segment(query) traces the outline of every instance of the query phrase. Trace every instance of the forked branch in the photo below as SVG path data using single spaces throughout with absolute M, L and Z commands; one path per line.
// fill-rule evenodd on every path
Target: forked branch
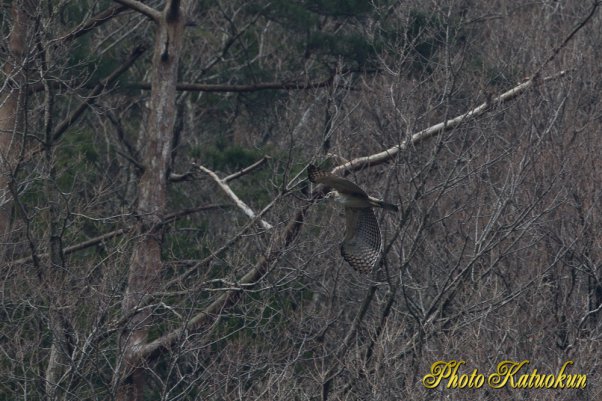
M 211 177 L 217 184 L 235 204 L 240 209 L 250 218 L 253 219 L 257 217 L 257 215 L 245 202 L 240 199 L 227 183 L 229 181 L 249 172 L 263 164 L 267 159 L 264 157 L 263 159 L 244 169 L 223 179 L 222 179 L 213 171 L 201 165 L 194 164 L 194 166 Z M 263 219 L 259 219 L 260 225 L 267 230 L 274 228 L 272 225 Z

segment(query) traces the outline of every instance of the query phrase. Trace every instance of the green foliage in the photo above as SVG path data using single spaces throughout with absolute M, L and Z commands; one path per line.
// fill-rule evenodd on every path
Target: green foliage
M 442 45 L 445 32 L 445 27 L 439 19 L 419 11 L 413 11 L 410 16 L 410 22 L 407 31 L 408 41 L 414 44 L 413 49 L 417 56 L 419 61 L 428 61 L 434 54 L 438 47 Z
M 113 57 L 97 54 L 94 49 L 90 44 L 90 39 L 85 35 L 77 39 L 77 42 L 69 53 L 69 57 L 67 61 L 66 70 L 73 73 L 73 78 L 79 81 L 88 81 L 93 85 L 110 75 L 123 61 L 119 56 Z
M 290 29 L 302 32 L 316 27 L 319 22 L 318 16 L 308 10 L 302 3 L 293 1 L 282 0 L 278 0 L 270 3 L 266 8 L 265 3 L 251 4 L 248 10 L 251 14 L 257 13 L 272 21 L 276 22 Z
M 370 1 L 360 0 L 309 0 L 304 2 L 307 9 L 319 14 L 339 17 L 354 16 L 356 17 L 364 15 L 370 12 L 373 8 Z
M 85 34 L 75 39 L 66 56 L 64 70 L 72 78 L 79 82 L 89 81 L 93 84 L 110 74 L 122 61 L 119 55 L 113 54 L 113 52 L 99 52 L 93 36 L 90 34 Z M 89 7 L 81 2 L 68 2 L 60 9 L 61 21 L 65 25 L 64 30 L 68 32 L 73 30 L 83 20 L 89 17 L 91 11 Z M 107 8 L 111 2 L 103 1 L 98 6 L 99 10 Z
M 451 47 L 461 46 L 465 39 L 467 33 L 460 21 L 452 16 L 448 19 L 443 19 L 438 15 L 419 9 L 409 10 L 409 15 L 406 20 L 390 19 L 382 22 L 374 47 L 385 52 L 391 59 L 400 59 L 400 52 L 404 52 L 410 61 L 408 65 L 411 73 L 432 73 L 433 63 L 437 63 L 436 59 L 438 50 L 446 45 L 446 40 Z
M 341 60 L 348 62 L 351 67 L 362 67 L 368 64 L 375 57 L 374 44 L 366 35 L 362 33 L 361 20 L 370 14 L 373 9 L 371 2 L 356 0 L 310 0 L 293 2 L 282 0 L 271 2 L 268 6 L 256 4 L 248 8 L 250 13 L 258 13 L 266 18 L 279 24 L 288 32 L 297 33 L 295 42 L 289 43 L 299 50 L 301 55 L 308 51 L 321 58 L 326 62 L 333 62 Z M 329 31 L 324 24 L 328 20 L 339 20 L 344 25 L 337 24 L 336 32 Z
M 278 101 L 286 99 L 288 95 L 285 91 L 271 90 L 261 90 L 263 91 L 258 91 L 246 93 L 242 93 L 239 97 L 239 99 L 246 109 L 249 114 L 255 116 L 261 115 L 267 117 L 267 113 Z M 267 81 L 272 79 L 267 77 L 262 80 Z M 253 82 L 253 78 L 248 81 Z
M 65 135 L 62 143 L 55 153 L 55 167 L 60 173 L 57 178 L 57 185 L 61 190 L 66 192 L 70 191 L 75 187 L 81 189 L 85 189 L 81 186 L 76 183 L 79 178 L 94 182 L 101 177 L 96 174 L 105 172 L 97 170 L 97 164 L 100 158 L 99 147 L 94 143 L 95 133 L 82 127 L 78 127 L 69 131 L 68 135 Z M 91 175 L 82 176 L 82 171 Z
M 357 17 L 365 16 L 373 10 L 373 6 L 369 1 L 361 0 L 310 0 L 300 1 L 279 0 L 270 2 L 268 6 L 256 4 L 250 8 L 250 12 L 262 12 L 264 16 L 289 27 L 306 28 L 316 27 L 320 23 L 319 16 L 326 16 L 338 18 Z
M 204 240 L 208 227 L 208 222 L 203 219 L 197 219 L 192 223 L 186 220 L 180 220 L 175 222 L 173 227 L 165 237 L 165 245 L 162 252 L 164 260 L 193 259 L 202 259 L 210 254 L 209 249 L 204 244 Z M 188 229 L 192 225 L 195 230 L 185 230 L 177 231 L 180 229 Z
M 309 37 L 307 45 L 308 49 L 332 61 L 342 59 L 350 63 L 356 68 L 366 66 L 370 61 L 374 59 L 376 52 L 374 46 L 364 35 L 354 32 L 347 34 L 332 34 L 324 32 L 314 32 Z
M 220 136 L 213 145 L 201 148 L 193 148 L 191 152 L 192 157 L 201 160 L 213 170 L 231 172 L 238 170 L 251 164 L 261 158 L 264 153 L 257 149 L 250 149 L 234 144 L 228 143 L 224 136 Z

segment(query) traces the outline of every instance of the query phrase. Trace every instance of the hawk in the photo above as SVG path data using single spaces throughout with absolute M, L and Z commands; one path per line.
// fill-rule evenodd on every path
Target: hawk
M 355 183 L 320 169 L 310 164 L 307 169 L 309 181 L 322 184 L 332 190 L 326 197 L 332 197 L 344 206 L 346 225 L 346 232 L 340 249 L 343 257 L 353 268 L 361 273 L 369 273 L 379 260 L 382 250 L 381 235 L 377 220 L 372 208 L 377 207 L 395 211 L 399 211 L 397 206 L 369 196 Z

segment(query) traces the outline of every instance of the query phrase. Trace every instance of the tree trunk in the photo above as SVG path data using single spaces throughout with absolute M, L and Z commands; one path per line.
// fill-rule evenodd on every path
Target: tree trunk
M 146 129 L 142 134 L 142 159 L 145 170 L 138 184 L 138 201 L 137 210 L 139 221 L 137 229 L 139 241 L 134 245 L 131 258 L 127 291 L 123 301 L 123 314 L 132 315 L 143 296 L 156 290 L 160 279 L 161 267 L 162 223 L 166 210 L 167 183 L 171 156 L 173 131 L 176 114 L 175 102 L 178 64 L 181 48 L 185 19 L 183 8 L 178 0 L 172 0 L 166 4 L 165 9 L 159 18 L 154 49 L 150 109 Z M 118 400 L 143 400 L 143 395 L 145 380 L 144 361 L 137 357 L 137 349 L 146 342 L 148 330 L 152 322 L 152 310 L 147 309 L 134 314 L 121 336 L 121 348 L 125 356 L 118 392 Z
M 26 58 L 26 51 L 28 43 L 28 26 L 32 25 L 25 10 L 32 8 L 13 0 L 11 10 L 12 27 L 8 40 L 8 50 L 9 56 L 4 62 L 3 73 L 6 78 L 6 84 L 0 94 L 0 243 L 4 246 L 0 247 L 0 259 L 5 258 L 5 246 L 7 242 L 11 213 L 9 187 L 22 142 L 22 125 L 23 119 L 26 77 L 24 70 Z

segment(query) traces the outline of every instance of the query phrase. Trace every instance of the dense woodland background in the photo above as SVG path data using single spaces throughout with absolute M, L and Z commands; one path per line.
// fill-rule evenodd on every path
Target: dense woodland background
M 602 204 L 602 26 L 597 2 L 562 0 L 516 1 L 443 0 L 163 1 L 15 0 L 2 2 L 0 105 L 0 232 L 2 236 L 0 290 L 0 400 L 420 400 L 597 400 L 601 398 Z M 340 208 L 323 199 L 324 192 L 307 184 L 305 169 L 312 162 L 354 180 L 371 194 L 402 205 L 399 213 L 377 211 L 386 247 L 383 262 L 369 278 L 353 271 L 338 253 L 344 226 Z M 588 375 L 584 390 L 475 390 L 425 389 L 420 382 L 434 361 L 466 360 L 466 371 L 492 372 L 499 361 L 528 359 L 539 372 L 556 373 L 568 359 L 576 362 L 569 372 Z

